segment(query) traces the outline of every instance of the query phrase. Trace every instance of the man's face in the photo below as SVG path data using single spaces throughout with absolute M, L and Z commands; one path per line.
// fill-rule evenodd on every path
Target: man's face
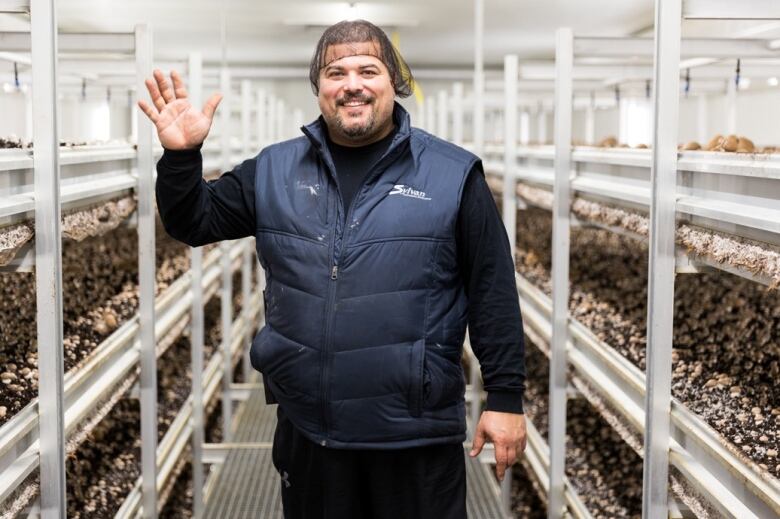
M 383 138 L 392 128 L 392 116 L 395 93 L 389 73 L 383 62 L 375 56 L 379 54 L 379 45 L 374 42 L 365 42 L 333 45 L 327 48 L 325 59 L 326 66 L 320 69 L 318 102 L 322 114 L 327 124 L 331 139 L 338 144 L 355 146 L 367 144 Z

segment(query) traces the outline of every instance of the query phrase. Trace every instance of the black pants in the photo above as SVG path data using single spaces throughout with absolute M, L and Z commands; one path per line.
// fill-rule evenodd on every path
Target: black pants
M 460 443 L 393 450 L 352 450 L 325 448 L 304 437 L 278 408 L 278 423 L 275 432 L 272 453 L 273 463 L 280 475 L 284 519 L 466 519 L 466 477 L 464 448 Z

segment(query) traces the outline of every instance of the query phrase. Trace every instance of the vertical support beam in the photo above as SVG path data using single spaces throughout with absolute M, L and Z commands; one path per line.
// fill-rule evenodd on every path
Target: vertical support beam
M 519 136 L 519 140 L 522 145 L 528 145 L 530 141 L 530 115 L 527 110 L 523 110 L 520 114 Z
M 265 89 L 259 89 L 257 93 L 256 125 L 257 127 L 257 145 L 258 151 L 266 146 L 268 138 L 267 131 L 267 120 L 268 116 L 267 103 L 267 97 Z
M 232 356 L 231 352 L 233 311 L 232 298 L 233 294 L 230 252 L 233 242 L 227 240 L 220 243 L 221 259 L 221 325 L 222 331 L 221 346 L 223 365 L 222 396 L 223 442 L 230 442 L 232 438 L 231 424 L 232 420 L 232 399 L 230 387 L 233 381 Z
M 251 140 L 251 84 L 250 80 L 246 79 L 241 81 L 241 121 L 242 149 L 244 156 L 248 156 L 251 152 L 252 145 Z
M 62 343 L 63 335 L 61 241 L 61 221 L 59 147 L 57 127 L 57 24 L 54 0 L 31 0 L 32 77 L 34 153 L 35 221 L 37 333 L 39 380 L 39 413 L 41 512 L 44 519 L 64 518 L 66 513 L 64 414 L 64 368 Z
M 242 314 L 245 325 L 245 334 L 243 352 L 242 373 L 244 382 L 249 382 L 252 366 L 251 367 L 250 349 L 254 331 L 251 322 L 251 308 L 250 303 L 252 294 L 251 283 L 253 252 L 252 247 L 255 241 L 251 238 L 246 238 L 243 242 L 242 265 Z
M 148 519 L 157 517 L 157 462 L 156 458 L 157 442 L 157 381 L 155 319 L 154 309 L 156 270 L 155 238 L 154 175 L 152 144 L 152 124 L 140 111 L 136 110 L 138 130 L 137 156 L 138 174 L 138 220 L 137 229 L 139 244 L 139 304 L 141 355 L 140 387 L 142 460 L 142 496 L 143 518 Z M 136 55 L 136 96 L 146 91 L 144 79 L 152 76 L 153 57 L 151 28 L 144 24 L 135 27 Z
M 707 129 L 709 123 L 708 118 L 708 97 L 704 94 L 700 94 L 697 98 L 697 140 L 703 146 L 708 142 L 710 137 L 708 136 Z
M 441 138 L 447 140 L 448 138 L 448 96 L 446 90 L 439 90 L 437 98 L 437 135 Z
M 549 434 L 550 460 L 548 510 L 548 519 L 560 519 L 565 513 L 564 486 L 566 415 L 566 363 L 566 344 L 568 336 L 569 261 L 570 229 L 570 188 L 573 69 L 573 36 L 571 28 L 560 28 L 556 33 L 555 96 L 554 124 L 555 140 L 555 176 L 554 180 L 552 266 L 553 302 L 549 394 Z
M 267 118 L 267 138 L 269 144 L 277 142 L 279 138 L 276 132 L 276 121 L 277 105 L 275 95 L 268 95 Z
M 474 0 L 475 12 L 474 20 L 475 34 L 474 77 L 474 90 L 473 133 L 474 153 L 481 157 L 484 147 L 484 67 L 483 63 L 484 27 L 484 0 Z
M 464 93 L 464 88 L 463 83 L 459 82 L 453 83 L 452 103 L 453 123 L 452 142 L 459 146 L 463 146 L 464 105 L 463 101 Z
M 220 89 L 223 96 L 219 111 L 221 159 L 220 166 L 222 172 L 228 172 L 231 168 L 231 163 L 230 159 L 231 155 L 230 138 L 230 123 L 232 104 L 232 98 L 230 72 L 227 66 L 223 65 L 220 71 Z
M 727 84 L 726 106 L 727 128 L 727 134 L 736 134 L 737 130 L 737 87 L 734 79 L 732 77 Z
M 232 280 L 229 253 L 231 246 L 230 241 L 224 241 L 220 243 L 222 273 L 221 280 L 221 316 L 222 338 L 221 349 L 223 357 L 222 406 L 223 430 L 223 441 L 227 442 L 231 440 L 232 405 L 230 387 L 232 380 L 232 366 L 230 348 L 232 333 Z M 223 63 L 220 76 L 220 88 L 224 96 L 220 114 L 221 130 L 221 168 L 224 173 L 232 168 L 231 160 L 230 139 L 231 93 L 231 82 L 229 70 Z
M 675 261 L 675 205 L 677 162 L 677 136 L 679 108 L 679 71 L 682 9 L 681 0 L 656 0 L 655 24 L 654 103 L 649 251 L 646 371 L 647 390 L 645 400 L 645 420 L 642 515 L 645 519 L 664 517 L 668 514 L 668 487 L 671 386 Z
M 25 124 L 24 139 L 29 142 L 33 140 L 33 122 L 34 118 L 33 113 L 33 98 L 32 94 L 31 89 L 24 92 L 25 110 Z
M 540 103 L 538 107 L 537 118 L 537 138 L 539 144 L 546 144 L 548 140 L 547 121 L 547 114 L 542 103 Z
M 193 515 L 195 519 L 202 519 L 205 510 L 204 495 L 203 444 L 205 440 L 204 428 L 205 424 L 203 398 L 204 340 L 204 305 L 202 285 L 203 268 L 202 263 L 202 247 L 190 248 L 191 262 L 191 288 L 193 296 L 192 300 L 190 332 L 192 377 L 192 421 L 193 427 L 192 440 L 193 508 Z M 189 57 L 189 74 L 188 83 L 190 99 L 193 106 L 201 108 L 203 95 L 202 56 L 199 52 L 192 52 Z
M 504 170 L 502 204 L 503 219 L 510 245 L 511 255 L 514 262 L 516 243 L 516 214 L 517 210 L 516 191 L 517 143 L 518 73 L 518 55 L 506 55 L 504 59 Z
M 591 99 L 591 101 L 588 105 L 586 109 L 585 118 L 585 142 L 589 145 L 594 145 L 596 141 L 595 132 L 595 100 Z

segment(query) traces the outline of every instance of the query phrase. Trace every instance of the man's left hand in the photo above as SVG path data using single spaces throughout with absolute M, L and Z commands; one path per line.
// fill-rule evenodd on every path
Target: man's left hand
M 486 441 L 494 444 L 496 464 L 496 475 L 499 481 L 503 481 L 506 469 L 516 462 L 525 449 L 526 445 L 526 425 L 525 416 L 521 414 L 492 411 L 484 411 L 481 416 L 476 429 L 475 438 L 470 453 L 470 457 L 476 457 L 481 451 Z

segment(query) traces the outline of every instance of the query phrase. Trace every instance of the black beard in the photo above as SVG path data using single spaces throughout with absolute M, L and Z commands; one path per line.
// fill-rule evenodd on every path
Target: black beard
M 356 126 L 346 126 L 344 120 L 339 113 L 337 114 L 335 120 L 340 132 L 347 137 L 354 138 L 365 137 L 375 132 L 376 118 L 372 109 L 365 124 Z

